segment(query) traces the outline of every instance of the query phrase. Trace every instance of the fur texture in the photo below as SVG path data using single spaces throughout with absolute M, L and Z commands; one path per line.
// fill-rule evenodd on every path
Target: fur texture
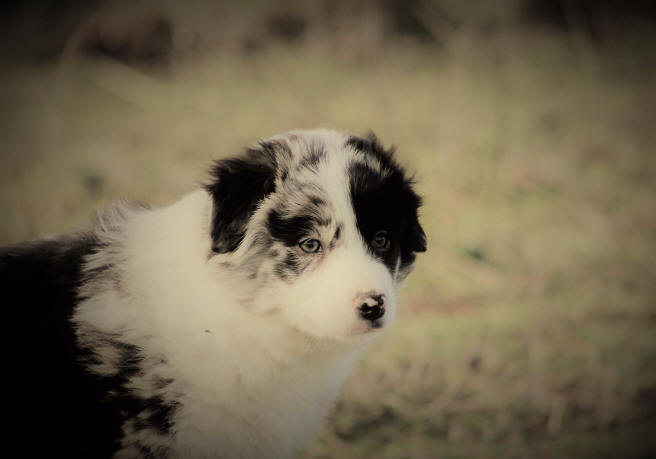
M 262 141 L 242 156 L 215 162 L 208 185 L 167 208 L 153 209 L 117 205 L 102 213 L 90 232 L 3 249 L 0 253 L 1 285 L 5 299 L 4 363 L 10 369 L 2 381 L 2 397 L 13 426 L 4 432 L 4 442 L 29 456 L 63 454 L 67 457 L 284 458 L 296 453 L 328 412 L 348 374 L 349 368 L 377 335 L 394 321 L 397 290 L 412 268 L 416 253 L 426 250 L 426 239 L 416 216 L 420 201 L 404 172 L 374 137 L 360 138 L 326 130 L 293 132 Z

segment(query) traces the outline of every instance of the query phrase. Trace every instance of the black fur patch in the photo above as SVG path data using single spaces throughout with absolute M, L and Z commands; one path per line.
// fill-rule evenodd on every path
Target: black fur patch
M 301 238 L 310 234 L 314 226 L 317 222 L 315 217 L 310 215 L 302 215 L 287 217 L 283 216 L 278 210 L 271 210 L 268 215 L 267 226 L 272 237 L 284 243 L 287 247 L 291 247 L 297 245 Z
M 412 181 L 406 178 L 403 170 L 393 159 L 393 150 L 384 150 L 373 135 L 366 139 L 352 137 L 347 141 L 348 145 L 378 160 L 382 166 L 381 173 L 362 162 L 353 162 L 349 169 L 349 175 L 351 199 L 355 213 L 357 226 L 372 253 L 383 261 L 392 273 L 396 265 L 396 261 L 400 255 L 402 268 L 412 263 L 415 258 L 415 252 L 422 252 L 426 250 L 426 240 L 425 235 L 418 221 L 418 209 L 421 204 L 421 200 L 412 189 Z M 376 249 L 371 243 L 378 230 L 384 230 L 389 233 L 391 241 L 389 249 L 385 250 Z
M 94 334 L 89 342 L 113 347 L 117 354 L 116 372 L 103 377 L 90 370 L 102 362 L 93 349 L 79 345 L 71 320 L 76 306 L 81 299 L 77 293 L 83 279 L 82 268 L 84 257 L 100 249 L 101 245 L 93 235 L 83 235 L 77 238 L 41 241 L 0 250 L 0 288 L 4 297 L 3 304 L 2 359 L 5 375 L 0 381 L 3 415 L 12 421 L 1 430 L 4 452 L 20 450 L 19 457 L 83 457 L 110 458 L 120 446 L 124 420 L 141 418 L 141 423 L 161 435 L 170 433 L 172 416 L 177 406 L 158 397 L 140 398 L 125 386 L 128 380 L 141 372 L 142 358 L 138 347 L 118 341 L 114 336 L 100 333 Z M 164 379 L 155 382 L 155 387 L 162 388 L 173 381 Z M 105 268 L 88 275 L 107 275 Z
M 292 278 L 297 277 L 303 268 L 302 261 L 296 253 L 290 250 L 282 261 L 278 263 L 274 266 L 274 274 L 279 278 L 283 280 L 288 280 Z
M 112 387 L 112 395 L 106 398 L 106 402 L 111 402 L 122 415 L 124 419 L 135 419 L 135 428 L 140 429 L 151 428 L 162 435 L 168 434 L 171 427 L 171 419 L 178 404 L 166 402 L 159 396 L 144 398 L 136 396 L 133 391 L 127 388 L 130 378 L 141 373 L 143 358 L 140 350 L 137 346 L 121 342 L 110 336 L 100 334 L 92 340 L 93 343 L 103 339 L 105 345 L 111 346 L 119 352 L 118 372 L 114 375 L 103 377 Z M 91 365 L 101 363 L 100 356 L 96 355 L 92 349 L 86 349 L 86 362 Z M 153 388 L 162 389 L 172 383 L 172 379 L 160 378 L 153 383 Z M 161 363 L 165 363 L 164 359 Z
M 91 235 L 83 235 L 77 238 L 41 241 L 0 250 L 0 290 L 3 296 L 3 309 L 2 354 L 3 376 L 0 380 L 0 394 L 4 419 L 10 420 L 1 431 L 4 452 L 21 450 L 18 456 L 10 454 L 6 457 L 110 457 L 117 448 L 121 432 L 122 417 L 116 406 L 105 400 L 109 391 L 116 388 L 115 381 L 99 377 L 86 371 L 83 362 L 86 351 L 78 346 L 70 319 L 78 299 L 76 291 L 82 280 L 81 268 L 84 256 L 98 250 L 98 241 Z
M 204 187 L 213 198 L 213 219 L 211 227 L 212 250 L 217 253 L 233 252 L 239 245 L 244 237 L 246 226 L 256 207 L 266 196 L 275 191 L 275 179 L 277 167 L 277 154 L 291 154 L 286 144 L 275 142 L 261 142 L 258 148 L 248 149 L 246 157 L 218 160 L 212 170 L 213 181 Z

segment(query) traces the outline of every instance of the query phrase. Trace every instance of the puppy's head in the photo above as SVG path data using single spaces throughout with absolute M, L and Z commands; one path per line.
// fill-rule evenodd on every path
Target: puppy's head
M 426 251 L 426 238 L 416 215 L 421 202 L 411 187 L 411 181 L 393 159 L 392 151 L 383 149 L 373 135 L 366 138 L 345 135 L 334 131 L 321 130 L 293 132 L 262 141 L 242 157 L 218 161 L 213 170 L 213 181 L 205 187 L 213 199 L 213 213 L 210 231 L 215 262 L 241 275 L 239 284 L 248 292 L 247 306 L 255 313 L 268 315 L 314 337 L 344 338 L 366 334 L 389 325 L 396 315 L 396 290 L 412 269 L 416 252 Z

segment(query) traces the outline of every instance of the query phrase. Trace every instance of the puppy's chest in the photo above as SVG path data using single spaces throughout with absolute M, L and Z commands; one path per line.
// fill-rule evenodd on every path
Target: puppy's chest
M 254 387 L 243 381 L 236 381 L 232 388 L 226 387 L 220 396 L 208 400 L 206 394 L 190 393 L 182 395 L 180 406 L 175 415 L 173 428 L 174 436 L 169 452 L 171 457 L 193 457 L 197 454 L 206 457 L 288 457 L 301 449 L 329 411 L 338 394 L 342 378 L 318 379 L 315 373 L 288 379 L 272 380 L 268 385 Z

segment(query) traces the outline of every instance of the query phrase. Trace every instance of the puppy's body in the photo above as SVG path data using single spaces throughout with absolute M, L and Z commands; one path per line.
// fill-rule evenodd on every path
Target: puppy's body
M 12 377 L 2 383 L 3 396 L 17 422 L 6 439 L 40 452 L 64 451 L 70 455 L 133 457 L 288 457 L 300 449 L 330 408 L 353 363 L 382 328 L 392 323 L 396 309 L 395 291 L 412 267 L 415 252 L 425 250 L 425 239 L 416 218 L 419 201 L 399 167 L 374 139 L 353 138 L 330 130 L 289 133 L 260 143 L 243 157 L 217 162 L 211 184 L 161 210 L 116 206 L 103 214 L 91 232 L 12 248 L 0 253 L 1 285 L 11 301 L 7 304 L 9 329 L 4 346 Z M 49 444 L 22 443 L 45 435 Z

